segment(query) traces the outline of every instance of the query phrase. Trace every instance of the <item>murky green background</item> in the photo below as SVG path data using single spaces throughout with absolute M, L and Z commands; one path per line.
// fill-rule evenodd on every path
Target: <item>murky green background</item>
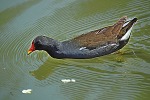
M 150 0 L 0 0 L 0 100 L 150 100 Z M 33 39 L 38 35 L 45 35 L 61 41 L 72 38 L 86 32 L 113 24 L 121 17 L 126 15 L 130 18 L 136 17 L 139 19 L 132 32 L 132 36 L 128 44 L 121 51 L 124 53 L 115 54 L 87 60 L 76 60 L 70 59 L 60 60 L 52 58 L 45 53 L 47 52 L 35 52 L 28 56 L 27 55 L 27 51 Z M 61 79 L 75 79 L 77 82 L 65 83 L 61 82 Z M 33 90 L 31 94 L 22 94 L 21 90 L 29 89 Z

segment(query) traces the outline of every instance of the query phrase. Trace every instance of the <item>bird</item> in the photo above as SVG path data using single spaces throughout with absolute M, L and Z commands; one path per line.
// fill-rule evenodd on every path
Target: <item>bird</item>
M 61 42 L 52 38 L 42 35 L 36 37 L 32 42 L 30 47 L 28 51 L 28 55 L 37 50 L 43 50 L 47 52 L 52 58 L 61 59 L 66 59 L 64 58 L 73 59 L 88 59 L 102 56 L 110 54 L 119 50 L 125 46 L 129 41 L 131 35 L 131 31 L 134 25 L 137 21 L 139 19 L 135 18 L 135 17 L 130 20 L 127 20 L 127 16 L 123 16 L 114 24 L 103 28 L 88 32 L 89 33 L 82 34 L 78 36 L 68 40 L 65 40 Z

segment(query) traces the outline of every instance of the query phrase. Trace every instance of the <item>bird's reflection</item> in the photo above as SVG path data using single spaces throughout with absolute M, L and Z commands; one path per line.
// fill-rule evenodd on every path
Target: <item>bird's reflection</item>
M 44 79 L 48 78 L 48 76 L 50 76 L 57 68 L 61 66 L 64 62 L 63 60 L 56 60 L 55 58 L 55 60 L 51 58 L 49 58 L 42 64 L 44 65 L 42 65 L 37 69 L 33 71 L 30 71 L 30 74 L 36 78 L 36 79 L 41 80 L 46 80 Z

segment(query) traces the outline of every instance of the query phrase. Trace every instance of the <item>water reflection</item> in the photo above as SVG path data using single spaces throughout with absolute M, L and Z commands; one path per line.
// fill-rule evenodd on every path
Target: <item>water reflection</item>
M 141 97 L 141 91 L 145 91 L 146 88 L 144 83 L 143 85 L 143 80 L 148 79 L 148 77 L 146 78 L 136 73 L 135 74 L 133 73 L 134 69 L 132 69 L 128 66 L 120 66 L 120 68 L 117 64 L 115 67 L 113 63 L 114 62 L 110 63 L 112 61 L 107 61 L 107 65 L 106 66 L 106 62 L 102 64 L 102 63 L 96 65 L 84 62 L 80 63 L 79 61 L 70 61 L 72 65 L 66 66 L 62 64 L 53 66 L 55 67 L 50 66 L 46 65 L 46 62 L 44 65 L 49 67 L 51 68 L 47 68 L 42 65 L 38 70 L 32 72 L 36 75 L 34 77 L 38 79 L 39 80 L 44 80 L 39 83 L 38 82 L 39 86 L 43 86 L 53 84 L 51 83 L 57 84 L 59 85 L 61 89 L 61 93 L 62 93 L 70 99 L 72 100 L 81 99 L 93 100 L 94 99 L 110 99 L 121 98 L 125 95 L 124 99 L 134 99 L 138 97 Z M 65 84 L 61 83 L 61 79 L 65 79 L 64 78 L 72 79 L 72 78 L 76 80 L 76 82 L 74 83 Z M 129 61 L 134 62 L 130 59 L 127 63 L 129 63 Z M 111 68 L 107 72 L 108 67 Z M 80 65 L 76 64 L 77 62 L 81 64 Z M 49 63 L 49 60 L 45 61 Z M 144 70 L 142 73 L 145 72 Z M 138 70 L 134 71 L 137 72 L 137 71 Z
M 43 63 L 45 64 L 43 64 L 37 69 L 33 71 L 29 71 L 31 72 L 29 73 L 37 79 L 40 80 L 44 80 L 49 77 L 50 77 L 50 75 L 54 73 L 57 68 L 58 67 L 62 67 L 60 66 L 64 63 L 60 62 L 62 63 L 57 63 L 60 61 L 52 59 L 48 59 Z

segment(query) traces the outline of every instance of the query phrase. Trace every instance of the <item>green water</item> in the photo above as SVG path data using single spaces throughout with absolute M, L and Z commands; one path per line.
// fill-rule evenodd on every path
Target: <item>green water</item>
M 150 0 L 1 0 L 0 3 L 0 100 L 150 100 Z M 121 51 L 124 54 L 118 53 L 92 59 L 84 60 L 78 60 L 68 59 L 60 60 L 52 58 L 45 52 L 35 52 L 28 56 L 27 55 L 27 51 L 33 39 L 38 35 L 45 35 L 60 41 L 66 40 L 95 29 L 101 28 L 115 23 L 118 19 L 126 14 L 130 18 L 137 17 L 139 20 L 133 29 L 131 38 L 129 42 Z M 64 83 L 60 81 L 63 79 L 75 79 L 77 82 Z M 23 94 L 21 91 L 25 89 L 32 89 L 32 94 Z

